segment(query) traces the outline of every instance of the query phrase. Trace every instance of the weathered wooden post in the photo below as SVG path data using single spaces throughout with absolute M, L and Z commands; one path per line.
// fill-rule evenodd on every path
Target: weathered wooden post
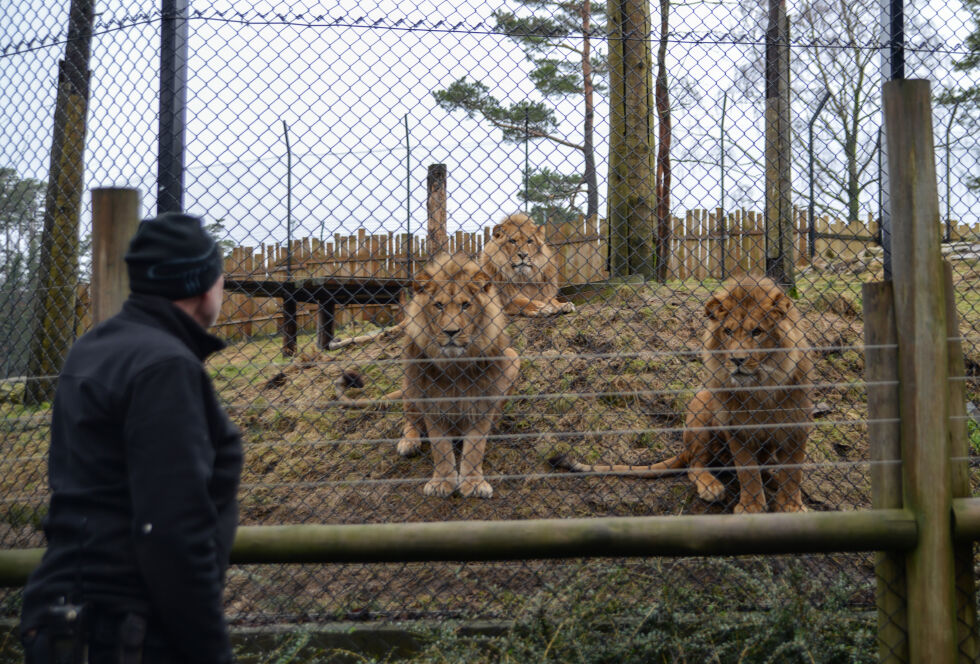
M 433 164 L 428 167 L 427 182 L 427 249 L 429 258 L 448 248 L 448 239 L 446 227 L 447 219 L 447 169 L 445 164 Z
M 951 265 L 944 261 L 944 276 L 947 334 L 949 388 L 948 411 L 949 441 L 949 456 L 952 460 L 952 498 L 972 498 L 969 472 L 969 439 L 967 431 L 967 417 L 965 383 L 966 371 L 959 326 L 959 318 L 956 308 Z M 977 638 L 976 587 L 973 560 L 973 542 L 957 542 L 954 547 L 955 582 L 956 588 L 958 645 L 960 661 L 972 663 L 980 659 L 980 645 Z
M 93 324 L 98 324 L 118 312 L 129 294 L 128 275 L 124 258 L 129 242 L 137 230 L 140 214 L 140 195 L 137 189 L 119 188 L 94 188 L 92 192 L 93 217 L 92 250 L 91 310 Z
M 958 661 L 954 550 L 952 536 L 952 473 L 947 416 L 949 395 L 946 296 L 940 250 L 939 211 L 934 156 L 929 82 L 924 80 L 895 80 L 885 83 L 883 93 L 888 157 L 890 213 L 893 225 L 892 244 L 896 325 L 899 357 L 901 433 L 904 505 L 917 518 L 918 544 L 906 557 L 909 661 L 948 664 Z
M 903 504 L 902 488 L 901 441 L 900 437 L 897 338 L 892 282 L 864 283 L 862 290 L 864 313 L 865 369 L 867 388 L 871 472 L 872 509 L 902 508 Z M 908 662 L 908 638 L 905 554 L 880 550 L 876 555 L 876 599 L 878 618 L 878 656 L 880 664 L 896 664 Z

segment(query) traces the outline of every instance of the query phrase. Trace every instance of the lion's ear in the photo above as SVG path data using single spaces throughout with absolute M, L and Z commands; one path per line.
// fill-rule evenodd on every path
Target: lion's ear
M 771 302 L 770 310 L 771 316 L 780 320 L 786 316 L 793 308 L 793 303 L 792 299 L 780 290 L 776 290 L 770 294 Z
M 497 239 L 502 236 L 503 232 L 503 224 L 497 224 L 492 228 L 491 235 L 492 239 Z
M 544 245 L 546 242 L 544 227 L 540 225 L 536 225 L 534 234 L 536 240 L 539 245 Z
M 431 286 L 433 275 L 428 271 L 427 267 L 423 267 L 417 272 L 412 281 L 411 286 L 412 290 L 417 293 L 421 293 Z
M 481 292 L 489 292 L 493 287 L 492 281 L 490 277 L 482 268 L 472 276 L 470 283 L 474 293 Z
M 713 295 L 705 302 L 705 315 L 710 319 L 714 321 L 719 321 L 724 316 L 725 312 L 723 301 L 719 296 Z

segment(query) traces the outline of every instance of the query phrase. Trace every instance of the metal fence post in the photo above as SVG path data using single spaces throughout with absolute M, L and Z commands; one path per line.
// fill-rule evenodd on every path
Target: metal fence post
M 119 188 L 97 188 L 92 190 L 93 223 L 92 248 L 91 308 L 93 325 L 105 320 L 119 311 L 129 292 L 128 277 L 124 256 L 130 240 L 136 231 L 140 214 L 140 195 L 137 189 Z
M 955 575 L 951 522 L 952 508 L 952 472 L 948 449 L 947 403 L 948 387 L 945 292 L 940 250 L 939 213 L 931 118 L 930 87 L 927 80 L 894 80 L 886 83 L 883 90 L 890 189 L 889 200 L 894 232 L 892 237 L 896 324 L 899 355 L 901 431 L 905 507 L 914 513 L 918 527 L 918 545 L 907 555 L 908 599 L 909 656 L 911 661 L 950 664 L 957 661 Z
M 162 0 L 160 92 L 159 103 L 159 127 L 157 205 L 158 213 L 183 210 L 184 180 L 184 155 L 187 79 L 188 41 L 188 0 Z

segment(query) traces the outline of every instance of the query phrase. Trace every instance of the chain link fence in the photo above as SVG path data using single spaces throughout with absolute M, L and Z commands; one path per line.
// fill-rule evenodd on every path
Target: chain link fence
M 176 19 L 187 31 L 185 107 L 162 125 L 160 90 L 179 69 L 181 50 L 162 51 L 161 29 L 175 18 L 152 3 L 122 0 L 92 4 L 89 54 L 82 1 L 72 23 L 68 4 L 23 0 L 0 7 L 0 280 L 1 546 L 43 546 L 49 401 L 60 355 L 91 323 L 91 187 L 122 186 L 140 190 L 144 217 L 173 204 L 175 181 L 185 210 L 203 216 L 226 250 L 227 295 L 217 330 L 231 345 L 208 363 L 219 395 L 244 436 L 246 461 L 240 497 L 242 524 L 358 524 L 871 508 L 870 453 L 861 284 L 884 279 L 890 258 L 881 249 L 882 209 L 887 210 L 880 86 L 889 69 L 878 1 L 596 3 L 502 0 L 492 3 L 195 3 Z M 226 610 L 235 623 L 424 619 L 509 619 L 558 611 L 591 588 L 620 608 L 673 607 L 682 632 L 719 606 L 734 642 L 757 622 L 786 637 L 745 646 L 749 652 L 815 653 L 831 662 L 838 646 L 869 662 L 876 650 L 874 554 L 836 554 L 762 558 L 542 561 L 496 563 L 236 566 L 229 573 Z M 931 79 L 944 253 L 951 260 L 964 348 L 971 457 L 976 454 L 980 309 L 977 305 L 977 38 L 980 16 L 976 3 L 905 3 L 905 76 Z M 651 465 L 689 450 L 715 474 L 687 477 L 687 462 L 643 478 L 607 465 Z M 787 627 L 801 612 L 826 619 L 805 644 Z M 721 284 L 743 273 L 772 275 L 782 289 L 752 280 L 742 292 Z M 157 145 L 174 144 L 185 121 L 183 171 Z M 734 409 L 741 454 L 723 437 Z M 439 248 L 458 253 L 451 265 L 428 263 Z M 17 592 L 5 595 L 6 615 L 17 615 Z M 459 422 L 475 412 L 481 424 L 470 431 Z M 60 89 L 70 102 L 56 114 Z

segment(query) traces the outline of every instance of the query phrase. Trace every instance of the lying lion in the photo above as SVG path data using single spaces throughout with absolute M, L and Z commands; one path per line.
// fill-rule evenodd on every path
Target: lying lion
M 574 303 L 558 301 L 558 273 L 552 251 L 545 241 L 543 229 L 524 213 L 516 213 L 508 216 L 493 228 L 490 242 L 484 248 L 480 258 L 481 266 L 494 282 L 503 297 L 504 310 L 508 315 L 529 316 L 542 316 L 575 312 Z
M 506 323 L 494 285 L 476 262 L 462 254 L 437 256 L 417 274 L 413 286 L 415 293 L 406 310 L 403 355 L 406 373 L 404 382 L 405 416 L 403 436 L 397 446 L 398 453 L 407 456 L 419 451 L 423 437 L 427 436 L 431 443 L 435 473 L 424 489 L 425 495 L 445 497 L 457 490 L 464 496 L 492 497 L 493 489 L 483 476 L 482 466 L 487 436 L 500 416 L 505 398 L 511 391 L 518 375 L 519 361 L 504 330 Z M 453 444 L 454 439 L 462 439 L 462 449 L 457 470 Z
M 799 327 L 800 316 L 791 299 L 771 279 L 751 275 L 727 281 L 705 304 L 707 327 L 704 337 L 703 358 L 707 385 L 692 398 L 687 410 L 683 451 L 672 458 L 647 466 L 578 464 L 560 456 L 551 463 L 574 472 L 598 472 L 662 478 L 668 471 L 685 468 L 700 497 L 708 502 L 722 500 L 726 489 L 708 469 L 709 464 L 735 465 L 740 486 L 740 498 L 734 513 L 764 512 L 767 504 L 760 467 L 769 466 L 777 487 L 772 498 L 772 510 L 788 512 L 804 511 L 801 484 L 806 442 L 813 415 L 808 383 L 811 364 L 806 351 L 806 341 Z

